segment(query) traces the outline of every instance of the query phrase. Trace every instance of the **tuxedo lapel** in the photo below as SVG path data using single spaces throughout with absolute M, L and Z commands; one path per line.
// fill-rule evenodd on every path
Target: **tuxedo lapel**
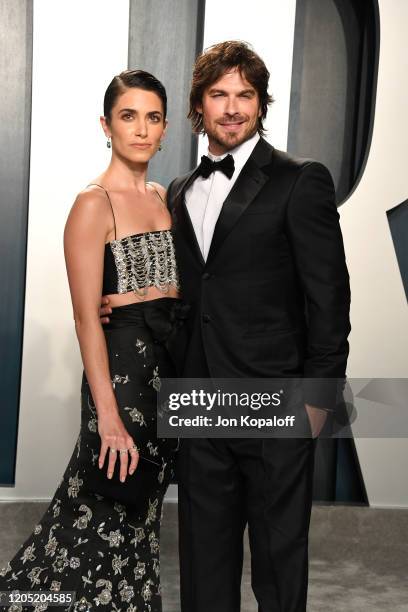
M 203 267 L 205 264 L 196 236 L 192 222 L 186 206 L 185 195 L 187 190 L 198 175 L 198 169 L 196 168 L 187 175 L 180 183 L 174 197 L 173 214 L 173 227 L 184 235 L 185 240 L 190 248 L 193 254 L 199 261 Z
M 221 245 L 240 217 L 257 195 L 270 176 L 261 169 L 270 163 L 273 149 L 262 137 L 258 142 L 248 160 L 241 171 L 234 185 L 223 204 L 221 211 L 216 224 L 207 260 L 207 264 L 213 259 Z

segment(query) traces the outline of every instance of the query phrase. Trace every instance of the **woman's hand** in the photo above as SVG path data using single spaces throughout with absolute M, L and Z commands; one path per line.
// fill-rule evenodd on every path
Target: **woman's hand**
M 102 324 L 107 323 L 109 323 L 110 319 L 109 319 L 108 315 L 112 313 L 112 309 L 109 305 L 110 301 L 108 297 L 102 296 L 101 301 L 99 312 L 100 320 Z
M 134 440 L 128 433 L 118 413 L 111 413 L 102 414 L 98 413 L 98 430 L 101 440 L 101 448 L 99 458 L 99 468 L 101 469 L 105 462 L 106 455 L 109 451 L 109 457 L 107 477 L 112 479 L 118 452 L 120 460 L 120 481 L 124 483 L 127 473 L 131 475 L 135 470 L 137 466 L 139 458 L 139 454 L 135 446 Z M 131 460 L 128 471 L 129 457 L 129 452 L 131 456 Z M 127 452 L 119 452 L 121 450 Z

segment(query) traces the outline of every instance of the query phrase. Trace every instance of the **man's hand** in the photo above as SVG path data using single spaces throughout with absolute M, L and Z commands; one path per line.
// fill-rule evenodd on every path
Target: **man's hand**
M 327 418 L 327 411 L 305 403 L 305 407 L 308 415 L 313 438 L 317 438 L 323 428 Z
M 110 301 L 108 297 L 102 296 L 101 301 L 101 306 L 99 312 L 100 319 L 102 324 L 107 323 L 110 321 L 108 315 L 112 313 L 112 309 L 109 306 Z

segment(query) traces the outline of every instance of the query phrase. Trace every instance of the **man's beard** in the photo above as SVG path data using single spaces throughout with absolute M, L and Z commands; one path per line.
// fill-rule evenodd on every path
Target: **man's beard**
M 206 129 L 206 127 L 204 124 L 204 129 L 207 136 L 216 144 L 228 150 L 235 148 L 240 145 L 254 136 L 257 131 L 258 126 L 258 122 L 256 122 L 249 131 L 246 131 L 242 134 L 238 136 L 232 132 L 230 133 L 227 132 L 221 136 L 219 132 Z

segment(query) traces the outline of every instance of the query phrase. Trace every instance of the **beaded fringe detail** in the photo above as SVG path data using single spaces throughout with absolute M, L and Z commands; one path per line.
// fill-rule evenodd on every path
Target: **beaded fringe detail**
M 179 278 L 172 235 L 170 229 L 161 231 L 148 232 L 112 241 L 111 248 L 114 258 L 118 276 L 118 283 L 117 292 L 121 294 L 133 291 L 138 295 L 145 296 L 149 287 L 155 287 L 163 293 L 168 293 L 170 284 L 180 289 Z

